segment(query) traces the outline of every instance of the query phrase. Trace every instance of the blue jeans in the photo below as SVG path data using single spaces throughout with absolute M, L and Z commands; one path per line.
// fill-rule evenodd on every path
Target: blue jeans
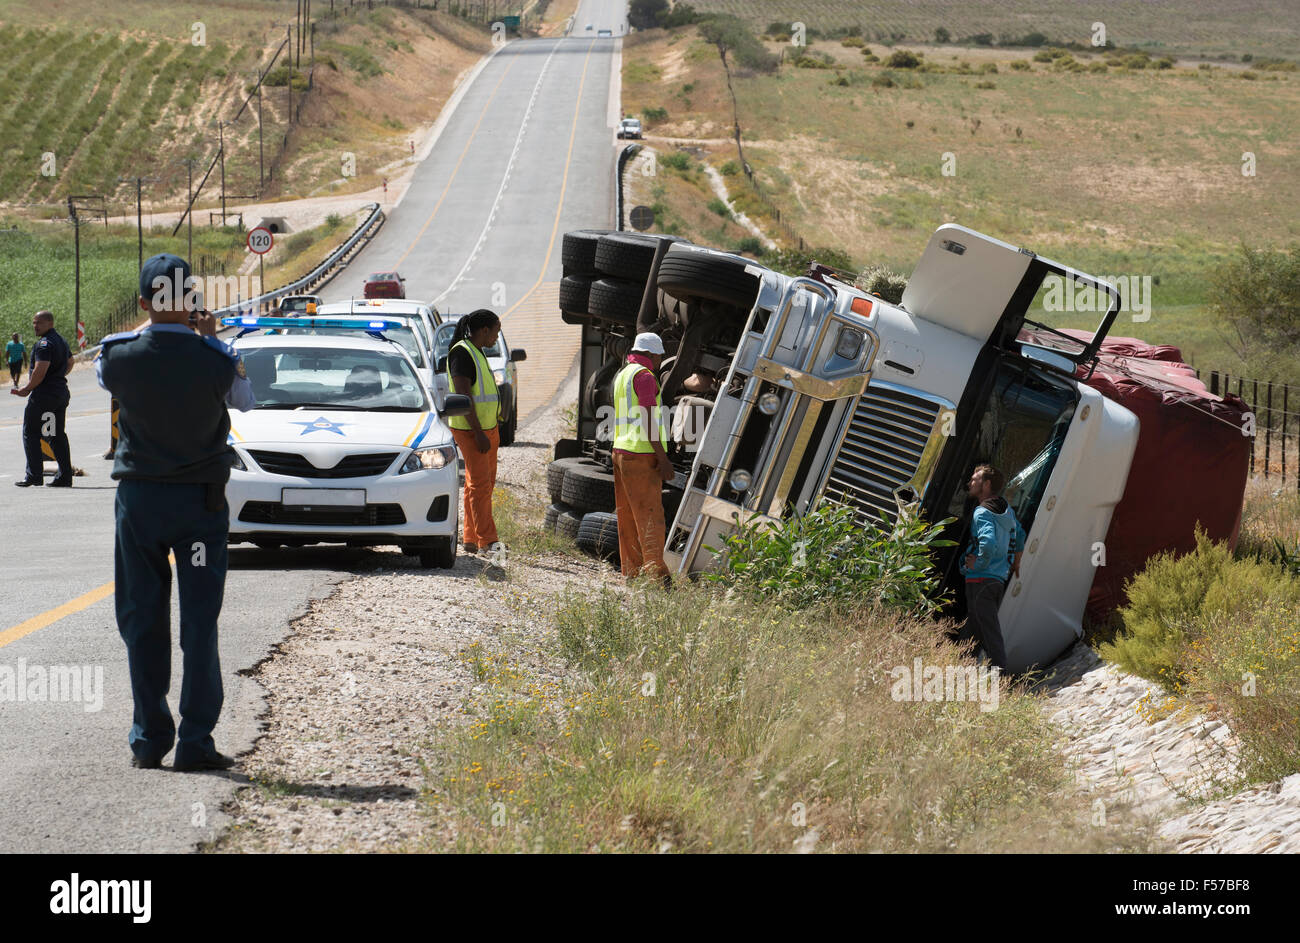
M 160 760 L 176 744 L 175 762 L 191 763 L 216 752 L 212 735 L 223 701 L 217 631 L 228 561 L 228 508 L 222 495 L 219 511 L 207 510 L 204 491 L 213 486 L 127 479 L 120 481 L 116 494 L 115 607 L 119 631 L 127 646 L 134 706 L 133 721 L 128 740 L 132 752 L 141 759 Z M 183 655 L 179 738 L 166 698 L 170 685 L 171 661 L 170 607 L 171 575 L 168 553 L 175 555 L 180 606 L 180 644 Z

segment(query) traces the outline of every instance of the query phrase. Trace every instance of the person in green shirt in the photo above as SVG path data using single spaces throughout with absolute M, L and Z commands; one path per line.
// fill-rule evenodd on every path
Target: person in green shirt
M 6 343 L 6 359 L 10 370 L 13 388 L 17 388 L 27 357 L 25 348 L 20 339 L 20 335 L 14 332 L 11 341 Z

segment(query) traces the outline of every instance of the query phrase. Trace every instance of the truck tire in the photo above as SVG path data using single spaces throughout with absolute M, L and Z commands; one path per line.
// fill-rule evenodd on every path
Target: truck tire
M 592 459 L 585 456 L 575 456 L 555 460 L 547 465 L 547 490 L 552 502 L 561 502 L 563 485 L 566 471 L 571 467 L 582 464 L 595 467 L 600 467 Z
M 556 532 L 558 522 L 560 515 L 573 510 L 567 506 L 561 503 L 552 503 L 547 507 L 544 517 L 543 526 L 546 531 L 552 533 Z
M 572 540 L 578 536 L 582 518 L 582 512 L 567 507 L 557 515 L 555 532 L 558 536 Z
M 582 518 L 576 541 L 579 548 L 604 560 L 616 561 L 619 556 L 619 546 L 616 514 L 608 512 L 590 512 Z
M 601 237 L 612 231 L 608 230 L 585 229 L 566 232 L 562 241 L 562 262 L 564 274 L 593 276 L 598 274 L 595 258 L 596 248 Z
M 613 473 L 594 463 L 570 466 L 565 472 L 562 493 L 562 502 L 584 513 L 595 511 L 613 511 L 615 507 L 615 490 Z
M 748 310 L 754 305 L 760 285 L 760 279 L 744 269 L 752 262 L 737 256 L 693 246 L 672 246 L 661 262 L 656 287 L 678 299 L 701 298 Z
M 660 242 L 665 241 L 672 243 L 681 242 L 681 236 L 619 232 L 602 236 L 598 242 L 595 254 L 595 264 L 598 271 L 604 275 L 641 282 L 643 285 L 650 273 L 655 253 Z
M 644 287 L 644 283 L 624 279 L 608 278 L 599 278 L 591 283 L 588 304 L 588 312 L 591 316 L 623 325 L 635 325 L 639 314 Z
M 559 290 L 559 305 L 562 313 L 585 317 L 588 313 L 591 284 L 595 279 L 592 275 L 565 275 L 562 279 Z

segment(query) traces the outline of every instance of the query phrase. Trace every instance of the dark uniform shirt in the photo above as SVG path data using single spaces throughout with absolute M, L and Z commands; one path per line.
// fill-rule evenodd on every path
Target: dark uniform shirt
M 65 374 L 71 357 L 70 349 L 65 341 L 55 330 L 51 329 L 38 339 L 34 346 L 31 357 L 33 367 L 40 362 L 47 362 L 49 365 L 41 384 L 33 390 L 33 395 L 48 396 L 52 395 L 69 396 L 69 390 Z
M 228 404 L 242 410 L 256 405 L 238 354 L 230 346 L 214 338 L 200 336 L 182 325 L 153 325 L 141 332 L 105 337 L 96 369 L 101 383 L 119 403 L 119 438 L 112 478 L 173 482 L 222 484 L 228 480 L 230 465 Z

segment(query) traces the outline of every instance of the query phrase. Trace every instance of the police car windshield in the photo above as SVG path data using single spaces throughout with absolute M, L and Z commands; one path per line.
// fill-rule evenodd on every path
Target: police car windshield
M 384 337 L 397 342 L 402 346 L 418 368 L 425 367 L 422 351 L 422 345 L 408 322 L 397 327 L 385 329 L 382 333 Z M 284 329 L 282 333 L 292 335 L 302 334 L 315 335 L 337 335 L 368 331 L 366 322 L 358 320 L 356 329 L 325 327 L 298 328 L 296 327 Z
M 327 347 L 277 347 L 242 349 L 243 363 L 257 401 L 257 409 L 292 409 L 301 407 L 422 412 L 429 408 L 425 392 L 406 360 L 395 353 Z

